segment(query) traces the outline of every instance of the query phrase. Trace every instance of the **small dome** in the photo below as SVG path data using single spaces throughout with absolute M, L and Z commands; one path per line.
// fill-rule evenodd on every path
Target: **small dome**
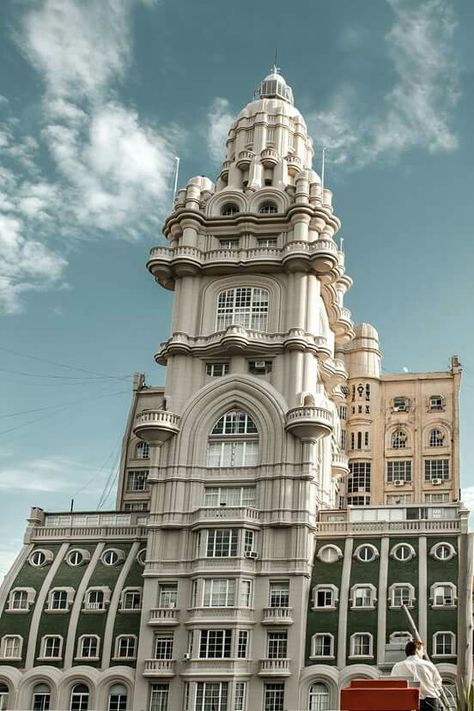
M 355 338 L 364 338 L 373 339 L 379 342 L 379 336 L 377 330 L 370 324 L 366 323 L 362 323 L 355 326 Z
M 264 78 L 255 91 L 255 99 L 272 98 L 279 98 L 293 105 L 294 102 L 292 89 L 286 82 L 283 76 L 279 72 L 278 68 L 274 66 L 271 73 Z

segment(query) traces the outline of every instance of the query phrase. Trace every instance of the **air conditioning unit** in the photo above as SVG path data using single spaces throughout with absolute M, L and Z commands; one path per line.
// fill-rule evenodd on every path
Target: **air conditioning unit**
M 266 366 L 266 362 L 263 360 L 257 360 L 259 361 L 254 361 L 253 366 L 256 369 L 262 369 L 264 370 Z
M 190 661 L 191 659 L 191 653 L 187 652 L 183 654 L 183 661 Z
M 258 552 L 256 551 L 246 551 L 245 553 L 245 557 L 253 559 L 257 559 L 258 557 Z
M 435 478 L 431 480 L 431 482 L 432 484 L 437 486 L 442 484 L 442 479 L 438 478 Z
M 394 481 L 394 485 L 398 487 L 403 486 L 405 483 L 405 481 L 399 479 Z

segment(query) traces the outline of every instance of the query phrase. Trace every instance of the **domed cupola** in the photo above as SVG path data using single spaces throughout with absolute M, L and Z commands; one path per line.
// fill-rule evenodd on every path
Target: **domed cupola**
M 275 66 L 274 66 L 271 73 L 263 79 L 255 91 L 254 96 L 255 99 L 275 98 L 283 99 L 292 105 L 294 104 L 293 93 L 291 87 L 286 82 L 283 76 L 279 73 L 279 69 Z

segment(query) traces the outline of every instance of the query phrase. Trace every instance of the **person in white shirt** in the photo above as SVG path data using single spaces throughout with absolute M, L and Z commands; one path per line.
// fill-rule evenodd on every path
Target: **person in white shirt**
M 424 644 L 420 641 L 411 641 L 406 644 L 405 651 L 406 659 L 394 665 L 391 672 L 391 676 L 402 677 L 411 677 L 420 683 L 420 711 L 438 711 L 440 707 L 439 700 L 442 688 L 442 679 L 435 665 L 431 662 L 423 659 L 424 653 Z

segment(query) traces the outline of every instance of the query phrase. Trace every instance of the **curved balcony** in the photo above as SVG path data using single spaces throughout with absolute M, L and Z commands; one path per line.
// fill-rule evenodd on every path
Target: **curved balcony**
M 332 476 L 337 479 L 346 476 L 349 472 L 349 467 L 348 458 L 345 454 L 334 452 L 332 454 L 332 461 L 331 465 L 332 471 Z
M 301 406 L 288 411 L 286 415 L 286 430 L 290 432 L 303 441 L 315 441 L 331 433 L 333 429 L 332 414 L 330 410 L 324 407 L 310 406 Z
M 271 148 L 267 148 L 262 150 L 260 155 L 260 159 L 263 166 L 269 168 L 273 167 L 278 164 L 279 160 L 279 154 L 275 149 Z
M 168 677 L 176 675 L 175 667 L 176 665 L 176 660 L 172 659 L 146 659 L 144 662 L 143 676 L 156 678 L 159 677 Z
M 309 269 L 313 271 L 319 276 L 325 276 L 327 282 L 333 280 L 338 276 L 335 268 L 338 264 L 338 249 L 336 244 L 333 240 L 320 238 L 311 242 L 299 240 L 295 240 L 286 244 L 282 251 L 282 263 L 291 271 L 305 271 Z
M 289 625 L 293 624 L 293 620 L 292 616 L 293 608 L 287 607 L 268 607 L 263 610 L 262 624 L 267 625 Z
M 178 624 L 178 616 L 179 610 L 176 608 L 167 607 L 165 608 L 151 608 L 149 612 L 148 624 L 152 626 L 174 626 Z
M 288 154 L 285 158 L 287 164 L 289 176 L 290 175 L 294 176 L 301 172 L 301 159 L 296 155 L 292 154 Z
M 285 350 L 296 350 L 312 352 L 323 360 L 329 358 L 332 350 L 328 340 L 324 337 L 305 333 L 303 329 L 292 329 L 286 333 L 270 333 L 248 329 L 238 325 L 229 327 L 224 331 L 219 331 L 209 335 L 191 336 L 181 332 L 175 332 L 169 340 L 161 344 L 160 350 L 155 356 L 156 362 L 165 366 L 169 357 L 176 354 L 193 355 L 199 357 L 205 357 L 222 354 L 223 346 L 230 352 L 242 352 L 242 350 L 251 349 L 255 356 L 265 356 L 269 351 L 273 353 Z
M 244 170 L 248 168 L 255 157 L 254 152 L 249 150 L 242 150 L 238 155 L 237 159 L 236 164 L 239 169 Z
M 191 514 L 191 521 L 194 526 L 214 524 L 223 521 L 227 523 L 245 523 L 254 525 L 259 523 L 260 516 L 260 512 L 254 508 L 231 506 L 225 506 L 216 507 L 205 507 L 198 509 Z
M 277 676 L 281 677 L 290 675 L 290 659 L 286 658 L 286 659 L 281 658 L 271 659 L 260 659 L 258 675 L 261 676 Z
M 338 248 L 335 242 L 331 239 L 323 239 L 321 238 L 311 243 L 311 260 L 312 268 L 318 276 L 328 276 L 330 273 L 338 263 L 339 259 Z
M 345 307 L 338 307 L 338 315 L 336 320 L 333 325 L 334 330 L 340 342 L 345 342 L 350 340 L 354 335 L 354 325 L 351 316 L 351 311 Z
M 161 445 L 179 432 L 180 426 L 180 417 L 172 412 L 164 410 L 153 410 L 144 410 L 137 415 L 134 430 L 134 434 L 141 439 L 151 444 Z

